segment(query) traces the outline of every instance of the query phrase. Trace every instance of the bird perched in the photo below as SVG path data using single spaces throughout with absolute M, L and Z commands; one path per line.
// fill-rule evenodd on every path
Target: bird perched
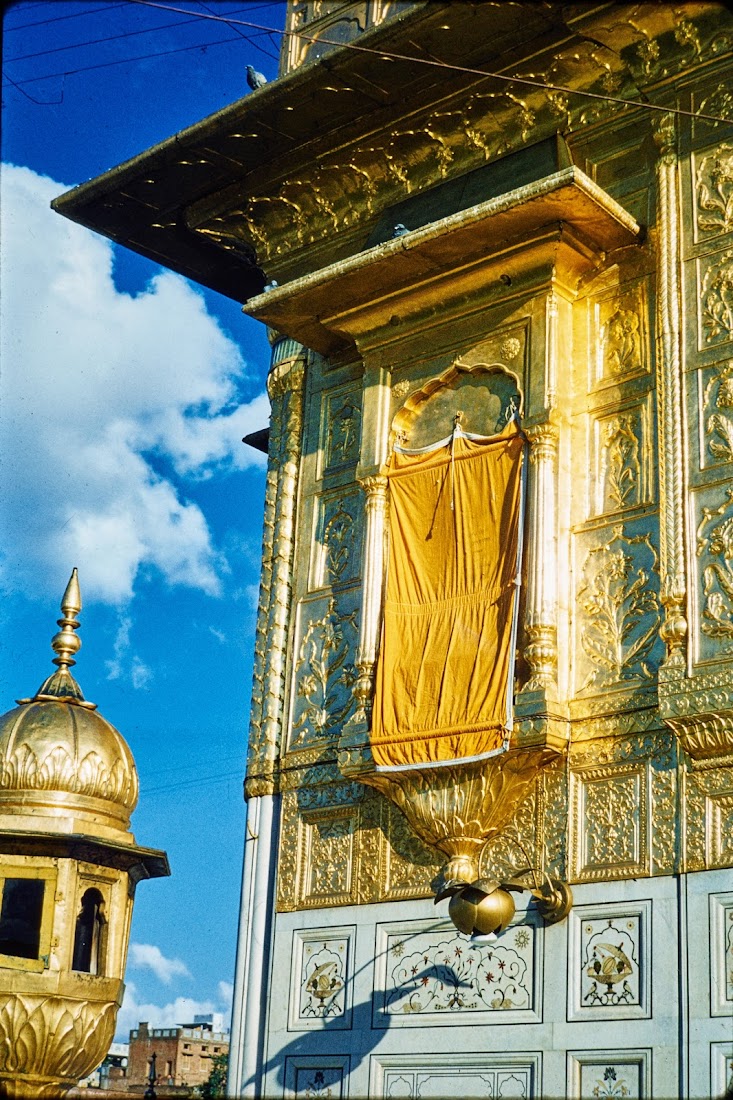
M 246 79 L 251 90 L 256 90 L 267 84 L 267 79 L 262 73 L 254 69 L 253 65 L 246 65 Z
M 398 223 L 398 224 L 394 226 L 391 236 L 391 239 L 395 239 L 404 235 L 405 235 L 411 231 L 402 223 Z

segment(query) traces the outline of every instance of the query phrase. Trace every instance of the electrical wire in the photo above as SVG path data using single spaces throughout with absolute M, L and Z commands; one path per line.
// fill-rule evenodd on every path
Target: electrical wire
M 182 20 L 154 27 L 149 27 L 95 39 L 86 40 L 80 43 L 56 47 L 38 52 L 5 59 L 6 64 L 32 59 L 38 57 L 65 51 L 83 48 L 87 46 L 110 42 L 135 36 L 163 31 L 197 22 L 196 17 Z
M 582 90 L 524 77 L 512 76 L 464 66 L 425 57 L 419 57 L 382 50 L 352 42 L 339 42 L 320 36 L 309 35 L 301 31 L 279 30 L 249 21 L 233 19 L 227 20 L 212 14 L 199 13 L 198 18 L 235 23 L 261 31 L 303 39 L 325 45 L 341 47 L 376 56 L 382 59 L 405 61 L 462 73 L 494 79 L 508 83 L 516 84 L 628 106 L 633 106 L 668 114 L 673 114 L 703 120 L 727 123 L 733 123 L 733 119 L 729 119 L 715 115 L 655 104 L 648 102 Z M 195 14 L 189 10 L 151 0 L 129 0 L 129 2 L 159 9 L 172 11 L 184 14 Z
M 64 100 L 64 88 L 62 86 L 60 99 L 47 101 L 37 99 L 29 93 L 10 77 L 6 72 L 5 75 L 10 85 L 14 87 L 24 96 L 36 105 L 61 105 Z M 5 88 L 7 85 L 3 85 Z
M 126 6 L 126 0 L 121 2 L 103 6 L 81 12 L 64 15 L 18 25 L 10 27 L 6 26 L 3 29 L 6 34 L 22 29 L 54 23 L 60 21 L 77 18 L 88 15 L 95 15 L 100 12 L 105 12 Z M 49 0 L 45 0 L 44 6 Z
M 180 47 L 164 51 L 157 51 L 129 58 L 59 71 L 13 82 L 7 73 L 4 74 L 11 84 L 20 90 L 20 86 L 50 79 L 61 76 L 69 76 L 84 72 L 111 67 L 117 65 L 166 56 L 177 53 L 199 50 L 204 51 L 210 47 L 240 40 L 235 36 L 228 37 L 185 47 Z M 257 35 L 247 38 L 251 45 L 257 50 L 270 57 L 258 44 L 254 42 L 254 38 L 261 35 Z

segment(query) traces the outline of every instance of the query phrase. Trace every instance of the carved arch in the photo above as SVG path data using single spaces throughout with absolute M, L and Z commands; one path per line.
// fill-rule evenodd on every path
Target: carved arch
M 512 414 L 522 414 L 523 396 L 518 375 L 500 362 L 470 362 L 458 357 L 442 375 L 428 380 L 422 387 L 409 396 L 392 420 L 389 444 L 391 448 L 398 439 L 410 447 L 425 446 L 450 434 L 457 411 L 463 413 L 461 423 L 466 432 L 484 435 L 498 434 Z

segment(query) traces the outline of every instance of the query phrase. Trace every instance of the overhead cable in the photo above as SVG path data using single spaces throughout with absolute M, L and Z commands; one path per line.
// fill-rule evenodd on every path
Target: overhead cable
M 633 106 L 662 113 L 686 116 L 700 120 L 728 123 L 733 123 L 733 119 L 728 119 L 721 116 L 651 103 L 647 101 L 631 99 L 558 85 L 526 77 L 513 76 L 465 66 L 430 58 L 413 56 L 367 46 L 354 42 L 340 42 L 321 36 L 309 35 L 302 31 L 279 30 L 249 21 L 220 17 L 212 14 L 198 13 L 172 5 L 161 3 L 156 0 L 129 0 L 129 2 L 151 7 L 190 15 L 197 14 L 199 18 L 236 23 L 258 30 L 366 53 L 388 60 L 405 61 L 516 84 L 628 106 Z

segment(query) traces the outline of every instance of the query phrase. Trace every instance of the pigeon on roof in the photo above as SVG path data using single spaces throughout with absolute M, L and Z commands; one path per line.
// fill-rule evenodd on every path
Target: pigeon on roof
M 267 84 L 267 79 L 262 73 L 254 69 L 253 65 L 246 65 L 246 79 L 251 90 L 256 90 Z

